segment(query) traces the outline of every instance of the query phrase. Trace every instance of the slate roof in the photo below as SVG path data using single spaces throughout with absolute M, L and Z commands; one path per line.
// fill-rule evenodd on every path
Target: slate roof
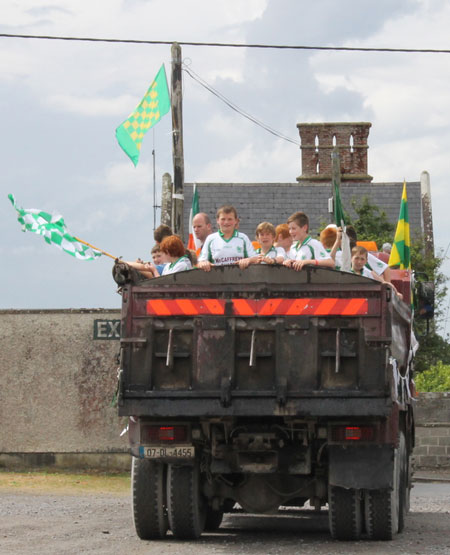
M 310 220 L 310 227 L 312 234 L 317 234 L 321 228 L 321 224 L 331 222 L 328 212 L 328 198 L 332 197 L 331 183 L 295 183 L 197 183 L 200 211 L 205 212 L 210 216 L 215 228 L 215 215 L 218 208 L 225 204 L 231 204 L 235 206 L 241 221 L 239 229 L 253 239 L 256 226 L 263 221 L 268 221 L 276 225 L 285 222 L 292 213 L 300 210 L 306 212 Z M 341 187 L 341 197 L 345 210 L 354 216 L 351 207 L 351 200 L 367 196 L 373 204 L 385 210 L 388 220 L 396 225 L 399 213 L 403 182 L 393 183 L 368 183 L 342 182 Z M 410 227 L 412 238 L 416 232 L 423 232 L 420 182 L 407 182 L 407 189 Z M 188 237 L 189 212 L 191 207 L 193 183 L 184 183 L 184 237 Z

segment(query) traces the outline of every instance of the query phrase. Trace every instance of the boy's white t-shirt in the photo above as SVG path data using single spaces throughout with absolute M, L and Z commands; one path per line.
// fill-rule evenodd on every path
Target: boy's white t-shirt
M 274 259 L 278 257 L 283 257 L 283 259 L 286 259 L 287 257 L 286 251 L 282 247 L 278 247 L 272 246 L 270 249 L 264 256 L 268 258 Z M 257 248 L 255 252 L 257 253 L 255 254 L 265 254 L 262 252 L 262 248 Z
M 308 236 L 304 240 L 301 244 L 300 241 L 295 242 L 291 247 L 288 254 L 288 258 L 295 260 L 319 260 L 330 259 L 331 257 L 330 255 L 323 246 L 321 242 Z
M 184 255 L 174 262 L 172 263 L 167 263 L 164 267 L 163 271 L 161 275 L 166 275 L 178 272 L 192 269 L 192 264 L 188 257 Z
M 255 250 L 248 236 L 241 232 L 235 230 L 230 239 L 224 239 L 223 234 L 219 231 L 208 235 L 203 246 L 200 254 L 198 258 L 199 261 L 208 261 L 216 265 L 226 265 L 233 264 L 244 258 L 255 256 Z

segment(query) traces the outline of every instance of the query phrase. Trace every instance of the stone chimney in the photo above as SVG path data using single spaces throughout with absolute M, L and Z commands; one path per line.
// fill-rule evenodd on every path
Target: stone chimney
M 341 176 L 341 181 L 371 182 L 373 177 L 367 174 L 368 168 L 367 153 L 368 147 L 367 140 L 372 123 L 366 122 L 358 122 L 352 123 L 348 122 L 334 123 L 297 123 L 301 140 L 302 162 L 302 174 L 296 181 L 321 182 L 330 182 L 332 178 L 332 162 L 331 155 L 333 148 L 337 148 L 340 156 Z

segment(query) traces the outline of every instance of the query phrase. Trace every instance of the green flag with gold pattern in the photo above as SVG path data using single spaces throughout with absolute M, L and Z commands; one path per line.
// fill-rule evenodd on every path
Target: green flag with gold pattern
M 162 118 L 170 109 L 171 104 L 164 64 L 163 64 L 139 105 L 134 111 L 116 130 L 116 137 L 120 146 L 136 166 L 138 162 L 143 138 L 146 132 Z
M 409 220 L 406 182 L 404 182 L 399 216 L 395 235 L 389 259 L 388 266 L 399 266 L 400 269 L 411 269 L 410 252 L 410 237 Z

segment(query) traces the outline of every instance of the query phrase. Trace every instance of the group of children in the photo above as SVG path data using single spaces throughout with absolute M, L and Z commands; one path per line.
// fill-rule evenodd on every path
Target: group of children
M 195 267 L 207 272 L 214 266 L 237 264 L 242 270 L 252 264 L 280 264 L 298 271 L 309 265 L 340 269 L 342 265 L 342 256 L 341 245 L 342 231 L 335 226 L 329 226 L 320 234 L 320 240 L 315 239 L 309 235 L 309 218 L 304 212 L 296 212 L 289 217 L 286 224 L 282 224 L 275 228 L 270 222 L 263 222 L 258 225 L 256 231 L 256 239 L 259 246 L 255 248 L 247 235 L 239 231 L 239 220 L 236 209 L 229 204 L 218 209 L 216 216 L 218 231 L 210 234 L 206 238 L 198 258 L 194 252 L 186 250 L 179 236 L 173 235 L 168 226 L 160 226 L 154 236 L 157 243 L 152 250 L 153 263 L 139 260 L 127 263 L 148 278 L 156 277 L 190 269 Z M 350 238 L 351 252 L 351 272 L 360 275 L 374 279 L 390 282 L 388 265 L 369 253 L 364 247 L 356 245 L 356 232 L 349 226 L 346 231 Z

